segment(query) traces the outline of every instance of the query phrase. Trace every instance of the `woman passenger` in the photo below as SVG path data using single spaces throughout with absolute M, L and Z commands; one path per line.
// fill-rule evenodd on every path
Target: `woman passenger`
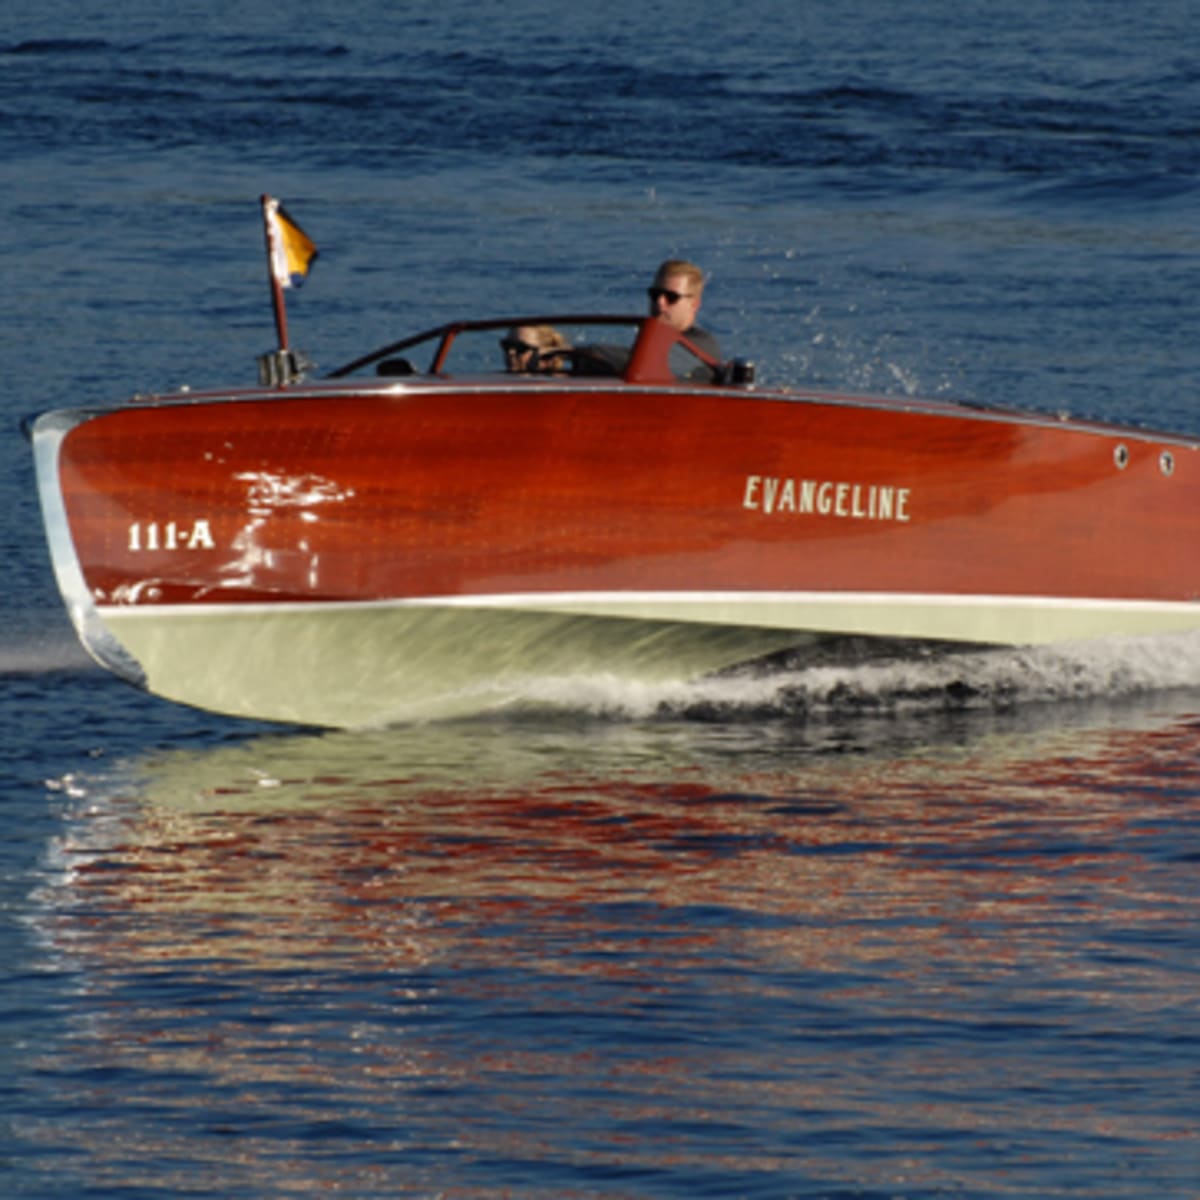
M 566 354 L 555 352 L 569 350 L 569 344 L 563 335 L 551 325 L 521 326 L 511 328 L 500 344 L 505 356 L 506 368 L 510 373 L 552 373 L 565 370 Z

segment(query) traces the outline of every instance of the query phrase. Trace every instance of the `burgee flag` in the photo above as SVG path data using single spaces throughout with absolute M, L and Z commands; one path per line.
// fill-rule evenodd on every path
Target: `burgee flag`
M 289 216 L 277 199 L 264 197 L 263 205 L 264 217 L 266 221 L 272 274 L 279 286 L 284 288 L 300 286 L 318 255 L 315 244 L 293 219 Z

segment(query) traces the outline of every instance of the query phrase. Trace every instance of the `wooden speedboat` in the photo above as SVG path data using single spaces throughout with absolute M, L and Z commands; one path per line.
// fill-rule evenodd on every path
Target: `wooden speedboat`
M 759 386 L 744 364 L 713 364 L 659 319 L 634 317 L 542 317 L 454 323 L 388 346 L 318 380 L 284 380 L 232 391 L 139 396 L 115 408 L 47 412 L 30 425 L 43 510 L 57 580 L 83 644 L 102 665 L 166 698 L 226 713 L 323 726 L 357 726 L 469 713 L 512 702 L 548 678 L 597 673 L 651 683 L 687 678 L 778 652 L 848 638 L 1007 646 L 1200 629 L 1200 440 L 1137 429 L 943 401 L 827 394 Z M 511 327 L 546 324 L 561 331 L 570 350 L 521 372 L 506 371 L 498 342 Z

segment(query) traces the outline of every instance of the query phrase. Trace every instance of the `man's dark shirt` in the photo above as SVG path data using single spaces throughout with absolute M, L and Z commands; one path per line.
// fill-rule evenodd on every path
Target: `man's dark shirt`
M 672 372 L 677 378 L 692 381 L 711 382 L 713 378 L 712 370 L 679 344 L 672 346 L 669 360 Z M 716 360 L 721 361 L 720 347 L 716 338 L 712 333 L 698 326 L 694 325 L 681 335 L 694 344 L 697 348 Z

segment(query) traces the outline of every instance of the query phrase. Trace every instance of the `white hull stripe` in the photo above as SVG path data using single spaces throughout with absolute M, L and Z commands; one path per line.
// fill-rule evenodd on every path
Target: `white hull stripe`
M 756 610 L 823 608 L 847 606 L 856 608 L 1049 610 L 1102 613 L 1113 612 L 1200 616 L 1200 602 L 1008 595 L 833 592 L 630 592 L 567 592 L 437 596 L 375 600 L 198 603 L 192 604 L 99 605 L 97 611 L 107 619 L 161 618 L 170 615 L 213 616 L 241 613 L 285 613 L 404 608 L 502 609 L 622 615 L 635 609 L 640 617 L 658 609 L 666 619 L 687 619 L 686 610 L 693 609 L 697 620 L 713 619 L 699 610 L 710 608 L 750 618 Z

